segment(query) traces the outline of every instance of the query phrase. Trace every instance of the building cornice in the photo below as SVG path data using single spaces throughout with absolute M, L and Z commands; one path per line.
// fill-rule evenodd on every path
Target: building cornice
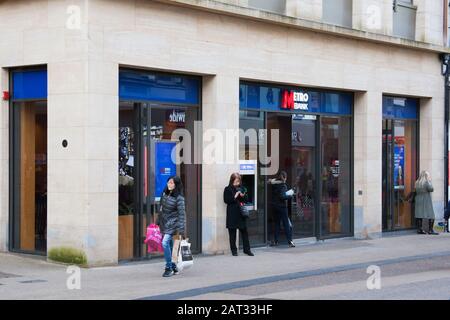
M 163 3 L 181 6 L 216 13 L 268 23 L 320 33 L 327 34 L 357 40 L 395 46 L 412 49 L 440 53 L 450 53 L 450 48 L 433 44 L 386 35 L 372 32 L 353 29 L 295 17 L 291 17 L 264 11 L 253 8 L 240 6 L 213 0 L 155 0 Z

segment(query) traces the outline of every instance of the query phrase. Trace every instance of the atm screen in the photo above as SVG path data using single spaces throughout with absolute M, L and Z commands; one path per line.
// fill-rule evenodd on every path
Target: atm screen
M 244 187 L 247 191 L 247 203 L 245 204 L 253 204 L 254 206 L 254 199 L 255 191 L 254 180 L 254 176 L 252 175 L 243 175 L 242 178 L 242 187 Z

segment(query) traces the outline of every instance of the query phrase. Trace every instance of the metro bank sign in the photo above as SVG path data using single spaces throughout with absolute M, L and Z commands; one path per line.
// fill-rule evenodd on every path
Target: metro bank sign
M 309 102 L 309 94 L 305 92 L 290 90 L 283 90 L 281 93 L 282 97 L 281 98 L 281 107 L 282 109 L 293 110 L 300 110 L 307 111 L 309 110 L 308 106 Z

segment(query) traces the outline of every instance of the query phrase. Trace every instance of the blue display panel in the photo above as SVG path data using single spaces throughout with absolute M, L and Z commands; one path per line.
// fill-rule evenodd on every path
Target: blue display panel
M 383 99 L 383 117 L 389 119 L 418 119 L 418 99 L 396 97 L 392 97 L 384 96 Z
M 12 98 L 14 100 L 28 100 L 32 99 L 36 100 L 47 99 L 48 92 L 47 91 L 47 70 L 28 70 L 26 71 L 12 71 L 12 89 L 13 87 Z
M 166 103 L 188 104 L 197 105 L 200 103 L 200 79 L 191 77 L 176 75 L 163 74 L 140 71 L 135 71 L 121 70 L 119 74 L 119 97 L 123 100 L 133 100 L 152 101 Z
M 176 168 L 176 164 L 172 159 L 172 151 L 176 146 L 176 142 L 166 141 L 158 141 L 155 145 L 155 154 L 154 152 L 155 160 L 155 190 L 154 197 L 159 198 L 166 187 L 167 181 L 170 177 L 177 174 Z
M 263 84 L 251 83 L 240 84 L 239 92 L 240 106 L 241 109 L 256 109 L 262 111 L 272 111 L 276 112 L 283 111 L 295 111 L 307 113 L 318 113 L 338 115 L 352 115 L 353 93 L 338 92 L 318 91 L 305 88 L 282 88 Z

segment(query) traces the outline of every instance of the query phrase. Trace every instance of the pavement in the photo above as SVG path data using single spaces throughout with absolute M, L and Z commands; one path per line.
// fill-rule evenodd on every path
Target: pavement
M 116 266 L 80 269 L 80 289 L 67 289 L 73 275 L 68 273 L 67 266 L 48 262 L 44 258 L 0 252 L 0 299 L 25 299 L 76 300 L 80 299 L 95 300 L 123 299 L 156 300 L 238 300 L 293 299 L 297 300 L 384 299 L 435 299 L 450 300 L 450 233 L 437 236 L 409 234 L 398 236 L 386 235 L 382 238 L 373 240 L 340 239 L 300 245 L 295 248 L 285 246 L 254 249 L 255 257 L 248 257 L 241 252 L 237 258 L 230 255 L 210 256 L 195 256 L 195 266 L 171 278 L 162 278 L 164 262 L 160 259 L 150 261 L 120 264 Z M 380 290 L 368 290 L 367 279 L 372 275 L 367 272 L 368 266 L 377 266 L 380 276 Z

